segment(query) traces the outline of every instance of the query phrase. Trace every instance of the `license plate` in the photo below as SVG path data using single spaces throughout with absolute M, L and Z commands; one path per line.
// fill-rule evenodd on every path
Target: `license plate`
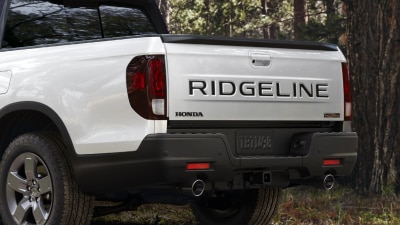
M 236 136 L 237 153 L 240 155 L 268 155 L 273 153 L 273 135 L 272 131 L 237 131 Z

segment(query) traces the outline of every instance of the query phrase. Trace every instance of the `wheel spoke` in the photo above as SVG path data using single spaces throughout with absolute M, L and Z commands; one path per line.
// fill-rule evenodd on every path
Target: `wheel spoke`
M 52 191 L 52 182 L 50 177 L 49 175 L 45 177 L 44 177 L 38 181 L 38 183 L 41 189 L 41 193 L 42 195 L 48 193 Z
M 47 219 L 48 215 L 44 207 L 40 200 L 38 203 L 34 204 L 33 209 L 33 215 L 35 219 L 37 225 L 38 224 L 45 224 L 45 223 Z
M 3 183 L 0 182 L 0 217 L 9 224 L 27 225 L 32 224 L 44 225 L 49 224 L 85 224 L 90 222 L 93 208 L 94 197 L 87 196 L 81 192 L 78 185 L 71 177 L 73 175 L 68 164 L 68 160 L 63 154 L 66 150 L 65 146 L 57 135 L 37 132 L 32 133 L 27 133 L 15 138 L 2 155 L 1 162 L 1 179 Z M 85 209 L 79 212 L 79 216 L 76 215 L 78 205 L 85 205 Z
M 27 215 L 28 212 L 30 207 L 31 207 L 31 203 L 27 197 L 23 197 L 25 198 L 22 198 L 13 214 L 13 216 L 19 223 L 23 223 L 26 219 Z
M 7 179 L 7 183 L 8 187 L 12 189 L 17 192 L 24 194 L 27 190 L 27 181 L 19 176 L 16 172 L 10 172 L 8 175 Z
M 27 177 L 28 180 L 32 180 L 36 178 L 37 176 L 37 163 L 35 158 L 37 158 L 32 154 L 26 154 L 26 157 L 24 162 L 25 166 L 25 173 Z

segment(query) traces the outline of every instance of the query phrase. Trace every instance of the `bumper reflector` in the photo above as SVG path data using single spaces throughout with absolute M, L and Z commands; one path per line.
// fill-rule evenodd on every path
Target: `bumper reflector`
M 323 166 L 337 166 L 341 165 L 341 159 L 324 159 L 323 162 Z
M 187 163 L 186 169 L 189 170 L 209 170 L 211 167 L 211 163 Z

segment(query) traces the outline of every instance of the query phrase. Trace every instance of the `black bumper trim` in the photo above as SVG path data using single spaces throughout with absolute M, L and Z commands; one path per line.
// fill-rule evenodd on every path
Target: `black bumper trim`
M 216 182 L 231 182 L 237 174 L 254 171 L 287 171 L 289 181 L 304 180 L 320 176 L 328 172 L 334 173 L 335 177 L 347 175 L 351 172 L 357 158 L 357 133 L 315 133 L 311 136 L 312 140 L 309 154 L 305 156 L 261 156 L 241 157 L 235 156 L 227 139 L 224 134 L 200 134 L 162 134 L 148 135 L 136 151 L 124 153 L 78 156 L 73 161 L 73 168 L 79 185 L 84 192 L 96 194 L 133 190 L 142 188 L 162 186 L 171 187 L 187 187 L 195 180 L 199 178 L 211 183 Z M 186 171 L 186 162 L 211 162 L 211 169 L 199 171 Z M 337 158 L 342 160 L 343 164 L 339 166 L 325 167 L 321 164 L 325 158 Z

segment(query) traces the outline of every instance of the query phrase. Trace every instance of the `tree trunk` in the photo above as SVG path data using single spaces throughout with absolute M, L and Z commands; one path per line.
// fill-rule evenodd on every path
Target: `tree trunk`
M 272 18 L 272 22 L 269 26 L 269 38 L 272 39 L 278 39 L 279 37 L 279 32 L 280 28 L 278 23 L 275 19 L 274 16 L 277 11 L 277 8 L 279 4 L 277 0 L 269 0 L 267 3 L 267 10 L 266 14 L 270 17 Z
M 161 13 L 164 18 L 165 21 L 168 27 L 170 20 L 169 16 L 170 10 L 169 0 L 156 0 L 156 2 L 159 8 Z
M 294 22 L 293 20 L 294 35 L 295 39 L 298 39 L 300 30 L 300 27 L 304 25 L 306 21 L 305 20 L 305 0 L 295 0 L 294 3 Z
M 262 15 L 266 15 L 265 16 L 267 15 L 267 11 L 266 0 L 261 0 L 261 8 L 262 12 L 261 10 Z M 268 26 L 267 24 L 264 24 L 263 29 L 263 33 L 264 39 L 269 39 L 269 35 Z
M 335 0 L 325 0 L 326 7 L 327 19 L 328 21 L 332 20 L 332 19 L 335 15 L 336 12 L 334 4 Z
M 400 181 L 399 177 L 400 165 L 400 88 L 400 0 L 348 0 L 347 5 L 347 11 L 348 17 L 347 21 L 348 29 L 347 33 L 348 43 L 347 47 L 350 72 L 353 84 L 354 117 L 353 126 L 359 135 L 358 160 L 354 173 L 355 178 L 354 183 L 356 188 L 361 192 L 371 191 L 381 193 L 389 187 L 398 189 Z
M 210 25 L 210 0 L 205 0 L 204 3 L 205 8 L 206 12 L 206 18 L 205 16 L 206 22 L 206 33 L 205 31 L 206 36 L 210 35 L 210 31 L 209 33 L 210 29 L 209 27 Z
M 272 20 L 271 24 L 265 24 L 263 27 L 263 31 L 264 39 L 278 39 L 279 35 L 279 25 L 274 19 L 274 14 L 276 13 L 278 4 L 277 0 L 261 0 L 261 4 L 262 14 L 269 17 L 273 19 Z

